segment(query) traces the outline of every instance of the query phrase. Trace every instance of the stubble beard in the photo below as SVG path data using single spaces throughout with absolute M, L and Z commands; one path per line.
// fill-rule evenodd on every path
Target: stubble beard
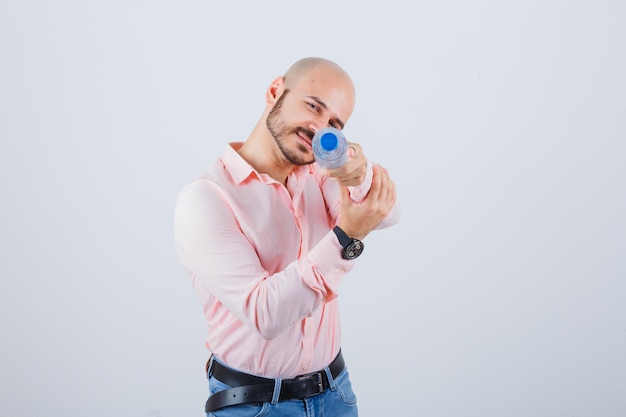
M 266 120 L 266 126 L 276 142 L 279 149 L 287 161 L 292 164 L 300 166 L 310 164 L 314 162 L 314 158 L 308 158 L 304 155 L 310 151 L 305 145 L 299 142 L 296 145 L 297 149 L 290 148 L 288 142 L 288 136 L 295 133 L 312 138 L 314 134 L 311 130 L 300 127 L 289 127 L 282 119 L 282 106 L 285 98 L 289 90 L 285 90 L 270 112 Z

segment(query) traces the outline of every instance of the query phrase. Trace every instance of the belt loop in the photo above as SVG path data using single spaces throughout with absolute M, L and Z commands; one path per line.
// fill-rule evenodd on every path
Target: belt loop
M 275 378 L 274 389 L 273 396 L 271 402 L 272 405 L 276 405 L 279 401 L 280 397 L 282 383 L 282 379 L 278 378 Z
M 214 355 L 212 353 L 206 365 L 206 377 L 209 378 L 212 376 L 212 367 L 214 359 Z
M 326 374 L 328 381 L 330 390 L 332 391 L 335 391 L 337 387 L 329 367 L 325 367 L 323 370 Z

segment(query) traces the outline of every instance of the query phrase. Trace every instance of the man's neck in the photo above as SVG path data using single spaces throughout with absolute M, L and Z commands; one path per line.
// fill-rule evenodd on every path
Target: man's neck
M 294 165 L 286 161 L 280 150 L 272 137 L 262 132 L 256 132 L 256 128 L 242 146 L 238 149 L 238 153 L 258 172 L 268 175 L 276 180 L 286 186 L 288 177 L 295 167 Z

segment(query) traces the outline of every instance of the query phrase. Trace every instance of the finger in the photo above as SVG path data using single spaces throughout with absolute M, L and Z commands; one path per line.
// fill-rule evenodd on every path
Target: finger
M 390 179 L 390 186 L 388 200 L 389 207 L 391 210 L 391 207 L 395 204 L 397 196 L 396 187 L 395 183 Z
M 352 172 L 347 174 L 347 175 L 337 178 L 338 182 L 343 185 L 350 185 L 354 186 L 359 185 L 363 182 L 364 174 L 363 174 L 358 171 L 354 171 Z
M 387 169 L 383 167 L 384 178 L 385 198 L 388 198 L 389 194 L 392 192 L 393 188 L 392 180 L 391 179 Z
M 352 142 L 348 142 L 348 148 L 347 152 L 349 157 L 354 158 L 360 155 L 360 145 L 356 143 Z
M 375 200 L 379 200 L 382 188 L 382 176 L 381 167 L 375 163 L 372 168 L 373 168 L 372 184 L 369 191 L 368 196 L 370 196 Z
M 386 197 L 386 200 L 391 207 L 395 202 L 396 196 L 396 190 L 394 182 L 392 181 L 390 177 L 389 178 L 388 189 Z
M 390 176 L 388 171 L 385 168 L 385 175 L 386 197 L 387 201 L 395 201 L 396 190 L 396 186 Z
M 386 169 L 381 167 L 381 188 L 380 197 L 382 204 L 386 204 L 389 199 L 391 187 L 389 174 L 388 173 Z
M 381 185 L 380 200 L 382 204 L 387 205 L 391 204 L 395 199 L 395 185 L 392 180 L 386 168 L 381 168 L 381 178 L 382 176 Z
M 347 164 L 342 167 L 336 169 L 336 170 L 330 174 L 335 177 L 340 184 L 347 185 L 360 185 L 363 181 L 366 175 L 367 171 L 367 163 L 356 165 L 352 164 Z

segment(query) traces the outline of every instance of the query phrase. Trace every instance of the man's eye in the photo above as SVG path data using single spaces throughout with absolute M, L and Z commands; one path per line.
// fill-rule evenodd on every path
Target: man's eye
M 316 104 L 312 103 L 307 103 L 308 106 L 313 110 L 317 112 L 319 112 L 319 108 Z
M 330 127 L 340 130 L 342 129 L 336 124 L 337 123 L 332 122 L 329 123 Z

